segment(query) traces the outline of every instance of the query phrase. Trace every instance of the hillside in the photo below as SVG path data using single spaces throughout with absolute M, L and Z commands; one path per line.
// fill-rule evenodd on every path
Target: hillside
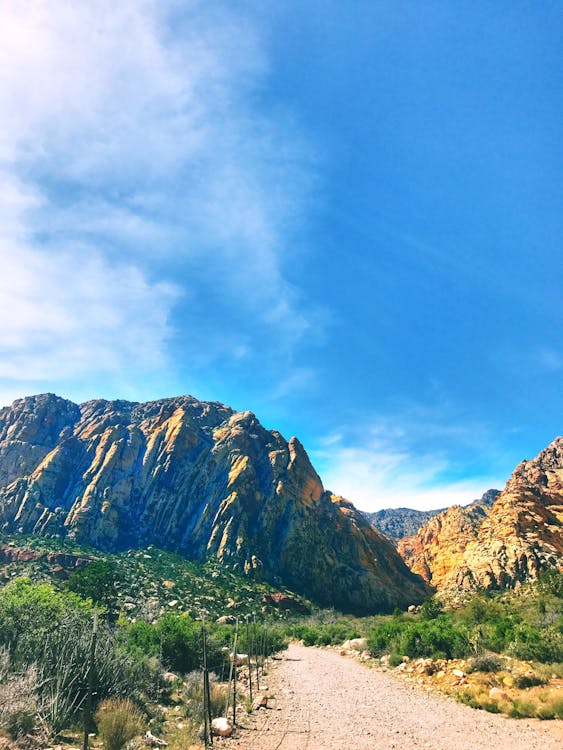
M 468 589 L 479 587 L 487 589 L 514 587 L 517 583 L 535 579 L 542 570 L 563 565 L 563 438 L 559 437 L 531 461 L 524 461 L 515 469 L 504 490 L 499 494 L 490 510 L 481 505 L 472 505 L 465 508 L 453 506 L 429 521 L 413 536 L 400 540 L 397 548 L 409 566 L 433 586 L 439 589 L 463 588 Z
M 196 618 L 204 611 L 213 618 L 225 615 L 243 616 L 255 612 L 265 614 L 271 619 L 279 619 L 296 612 L 303 613 L 310 611 L 310 604 L 286 590 L 280 590 L 237 573 L 214 560 L 203 564 L 190 561 L 179 555 L 153 547 L 110 553 L 75 544 L 66 539 L 17 536 L 8 538 L 0 537 L 0 587 L 19 577 L 29 577 L 32 581 L 54 583 L 57 587 L 70 585 L 76 590 L 131 618 L 141 617 L 151 622 L 166 612 L 185 612 Z M 107 567 L 100 568 L 100 563 L 108 565 L 111 572 L 110 581 L 107 580 Z M 100 590 L 90 590 L 94 586 Z
M 384 611 L 422 600 L 426 592 L 423 582 L 407 568 L 388 539 L 375 530 L 349 502 L 325 490 L 301 443 L 294 437 L 288 443 L 279 432 L 266 430 L 251 412 L 238 413 L 223 404 L 203 402 L 188 396 L 143 403 L 97 400 L 78 405 L 51 394 L 24 398 L 0 411 L 0 522 L 4 532 L 57 536 L 112 552 L 153 545 L 177 552 L 195 561 L 217 560 L 237 571 L 287 587 L 324 604 L 359 613 Z

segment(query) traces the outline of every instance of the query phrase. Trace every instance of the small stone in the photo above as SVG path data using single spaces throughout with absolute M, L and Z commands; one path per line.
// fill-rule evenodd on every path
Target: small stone
M 267 708 L 268 699 L 266 695 L 262 694 L 259 694 L 254 698 L 252 706 L 253 710 L 258 710 L 261 708 Z

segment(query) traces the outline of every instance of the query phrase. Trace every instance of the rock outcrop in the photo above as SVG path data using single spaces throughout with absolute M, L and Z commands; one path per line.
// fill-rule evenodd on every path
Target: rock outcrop
M 0 411 L 0 526 L 4 531 L 63 536 L 107 550 L 119 550 L 152 544 L 180 552 L 197 561 L 215 557 L 234 569 L 281 584 L 323 603 L 356 612 L 384 611 L 419 601 L 426 594 L 424 582 L 408 570 L 390 542 L 366 521 L 351 503 L 325 490 L 301 443 L 294 437 L 288 443 L 279 432 L 266 430 L 251 412 L 238 413 L 223 404 L 203 402 L 188 396 L 143 403 L 97 400 L 78 406 L 52 394 L 21 399 Z
M 374 512 L 364 514 L 373 526 L 393 540 L 397 540 L 416 535 L 419 529 L 432 519 L 448 509 L 444 508 L 433 510 L 419 510 L 401 507 L 384 509 Z M 476 505 L 491 507 L 499 491 L 491 488 L 480 498 L 472 502 L 469 507 Z
M 532 461 L 524 461 L 517 467 L 502 493 L 497 496 L 491 508 L 484 504 L 473 504 L 464 508 L 453 506 L 432 519 L 420 529 L 417 534 L 399 541 L 398 550 L 410 567 L 438 590 L 456 588 L 472 589 L 478 587 L 488 589 L 513 587 L 520 582 L 535 579 L 542 570 L 563 565 L 563 438 L 559 437 Z

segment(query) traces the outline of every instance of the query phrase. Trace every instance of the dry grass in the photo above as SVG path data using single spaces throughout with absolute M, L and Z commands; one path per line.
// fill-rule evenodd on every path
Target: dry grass
M 103 741 L 105 750 L 120 750 L 135 737 L 142 733 L 144 725 L 143 715 L 131 701 L 126 699 L 110 699 L 102 702 L 98 708 L 95 717 L 99 735 Z

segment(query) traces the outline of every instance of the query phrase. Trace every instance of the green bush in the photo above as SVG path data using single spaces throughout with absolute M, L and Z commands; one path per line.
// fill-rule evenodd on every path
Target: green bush
M 441 615 L 433 620 L 423 620 L 418 622 L 395 620 L 376 626 L 368 636 L 368 647 L 373 656 L 378 656 L 384 653 L 392 652 L 410 657 L 459 658 L 465 656 L 469 651 L 469 641 L 463 629 L 456 627 L 448 616 Z
M 122 750 L 128 742 L 141 733 L 143 728 L 143 715 L 131 700 L 125 699 L 112 699 L 101 702 L 95 716 L 95 721 L 98 728 L 98 733 L 103 741 L 105 750 Z
M 546 685 L 547 679 L 539 675 L 530 673 L 530 674 L 517 675 L 514 679 L 514 686 L 519 689 L 524 689 L 541 685 Z
M 469 663 L 467 670 L 469 673 L 480 672 L 488 673 L 501 671 L 504 667 L 504 663 L 498 655 L 490 653 L 486 653 L 473 658 Z
M 86 567 L 71 574 L 66 585 L 67 589 L 86 599 L 90 599 L 106 608 L 111 615 L 115 616 L 117 599 L 117 585 L 120 581 L 115 564 L 105 560 L 99 560 L 91 563 Z
M 423 602 L 421 606 L 420 611 L 421 618 L 425 620 L 434 619 L 438 617 L 442 613 L 443 609 L 442 605 L 440 601 L 434 597 L 427 597 Z
M 388 662 L 390 667 L 396 667 L 403 662 L 403 656 L 400 655 L 395 653 L 391 653 L 389 657 L 389 662 Z
M 554 627 L 548 627 L 541 629 L 526 623 L 522 623 L 515 627 L 512 634 L 513 638 L 509 645 L 509 649 L 512 655 L 523 660 L 533 660 L 545 663 L 563 661 L 563 634 Z

